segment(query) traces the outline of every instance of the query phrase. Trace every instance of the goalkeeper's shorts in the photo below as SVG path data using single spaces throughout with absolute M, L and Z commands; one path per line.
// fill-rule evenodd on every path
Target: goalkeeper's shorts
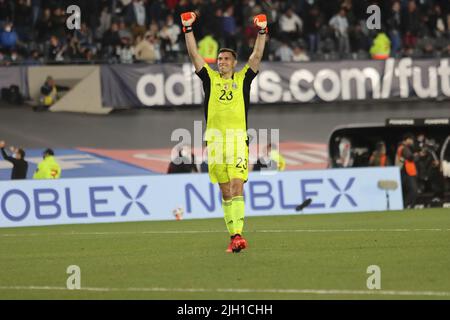
M 245 140 L 241 141 L 237 141 L 234 143 L 212 142 L 208 142 L 208 170 L 210 179 L 212 183 L 225 183 L 229 182 L 233 179 L 242 179 L 245 183 L 248 179 L 248 146 Z

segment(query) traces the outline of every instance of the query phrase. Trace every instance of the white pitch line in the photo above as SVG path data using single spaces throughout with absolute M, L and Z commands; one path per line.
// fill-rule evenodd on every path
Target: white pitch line
M 147 288 L 110 288 L 88 287 L 83 287 L 78 290 L 70 290 L 64 287 L 40 286 L 0 286 L 0 290 L 5 291 L 9 291 L 13 290 L 20 291 L 60 291 L 77 292 L 81 291 L 94 292 L 174 292 L 197 293 L 252 293 L 256 294 L 261 293 L 301 294 L 332 295 L 378 295 L 401 296 L 419 296 L 450 297 L 450 292 L 428 291 L 412 291 L 390 290 L 351 290 L 329 289 L 250 289 L 218 288 L 214 289 L 200 288 L 163 288 L 159 287 Z
M 0 237 L 22 237 L 45 236 L 66 236 L 89 235 L 127 235 L 150 234 L 190 234 L 213 233 L 225 233 L 227 232 L 224 230 L 172 230 L 163 231 L 152 231 L 130 232 L 77 232 L 55 233 L 10 233 L 0 234 Z M 325 233 L 348 232 L 441 232 L 450 231 L 450 229 L 441 229 L 432 228 L 428 229 L 298 229 L 276 230 L 253 230 L 247 231 L 244 233 Z

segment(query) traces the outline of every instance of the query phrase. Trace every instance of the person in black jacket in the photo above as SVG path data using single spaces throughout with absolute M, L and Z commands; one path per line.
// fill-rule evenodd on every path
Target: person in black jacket
M 167 173 L 169 174 L 184 173 L 197 173 L 198 169 L 195 163 L 196 163 L 194 155 L 191 150 L 189 146 L 184 146 L 180 148 L 179 147 L 177 157 L 170 162 Z
M 0 145 L 1 153 L 4 159 L 5 160 L 12 163 L 13 167 L 11 177 L 12 180 L 26 179 L 28 168 L 28 162 L 24 160 L 25 156 L 25 152 L 24 150 L 20 148 L 15 150 L 15 157 L 12 157 L 8 155 L 4 149 L 4 148 L 6 144 L 4 141 L 0 141 Z

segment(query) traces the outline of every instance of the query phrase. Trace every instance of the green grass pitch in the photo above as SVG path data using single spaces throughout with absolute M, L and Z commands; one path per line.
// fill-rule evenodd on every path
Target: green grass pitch
M 247 217 L 245 234 L 250 248 L 238 254 L 225 254 L 228 242 L 223 219 L 189 220 L 164 222 L 145 222 L 0 229 L 0 299 L 266 299 L 450 299 L 450 209 L 431 209 L 373 213 Z M 81 290 L 68 290 L 65 283 L 70 275 L 66 273 L 68 265 L 78 265 L 81 270 Z M 366 270 L 372 264 L 381 268 L 381 290 L 369 290 L 366 285 L 369 275 Z

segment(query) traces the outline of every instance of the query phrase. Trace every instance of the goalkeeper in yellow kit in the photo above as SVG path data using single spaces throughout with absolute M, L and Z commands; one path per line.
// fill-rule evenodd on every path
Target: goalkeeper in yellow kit
M 204 60 L 197 51 L 197 44 L 191 28 L 197 16 L 192 12 L 184 12 L 181 16 L 187 49 L 191 60 L 195 67 L 196 74 L 202 79 L 205 96 L 204 104 L 206 122 L 207 126 L 205 136 L 208 148 L 208 171 L 212 183 L 219 183 L 222 196 L 222 203 L 226 225 L 231 237 L 227 252 L 239 252 L 247 247 L 247 242 L 242 235 L 244 223 L 244 214 L 245 208 L 243 194 L 243 187 L 248 177 L 248 151 L 247 118 L 250 96 L 250 90 L 251 82 L 257 75 L 263 54 L 266 39 L 267 27 L 267 20 L 265 15 L 261 14 L 254 17 L 254 22 L 259 31 L 253 51 L 247 63 L 240 71 L 236 72 L 237 56 L 234 50 L 226 48 L 220 49 L 217 60 L 218 71 L 213 70 Z

